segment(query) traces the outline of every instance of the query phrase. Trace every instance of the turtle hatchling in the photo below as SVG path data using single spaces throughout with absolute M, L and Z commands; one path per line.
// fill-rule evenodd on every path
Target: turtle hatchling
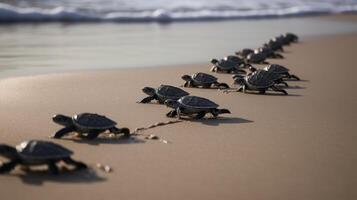
M 253 49 L 245 48 L 240 51 L 236 52 L 236 55 L 240 56 L 242 58 L 246 58 L 249 54 L 254 53 L 254 50 Z
M 220 114 L 230 113 L 230 111 L 226 109 L 218 109 L 219 105 L 218 105 L 210 100 L 202 97 L 192 96 L 185 96 L 177 100 L 169 100 L 165 101 L 165 104 L 169 107 L 174 109 L 165 115 L 172 118 L 177 116 L 179 119 L 183 115 L 192 117 L 195 119 L 200 119 L 204 117 L 207 113 L 211 113 L 214 117 L 216 117 Z
M 148 103 L 152 101 L 152 100 L 156 100 L 159 102 L 157 103 L 163 104 L 166 100 L 170 99 L 177 100 L 182 97 L 185 96 L 189 95 L 189 93 L 179 88 L 173 86 L 167 85 L 162 85 L 157 88 L 157 89 L 150 87 L 145 87 L 141 90 L 146 94 L 149 95 L 149 96 L 141 100 L 140 103 Z
M 285 34 L 284 33 L 285 38 L 291 42 L 295 42 L 294 43 L 298 42 L 299 39 L 297 35 L 293 33 L 289 33 L 289 32 Z
M 295 75 L 289 73 L 289 69 L 283 66 L 276 64 L 272 64 L 268 66 L 263 69 L 266 70 L 266 71 L 279 74 L 283 76 L 283 78 L 287 79 L 291 79 L 300 80 L 300 78 Z
M 246 90 L 258 91 L 260 94 L 264 94 L 269 88 L 273 90 L 273 91 L 280 92 L 286 95 L 289 94 L 284 90 L 276 87 L 275 82 L 271 77 L 271 73 L 268 72 L 264 70 L 258 70 L 254 72 L 249 76 L 242 77 L 240 76 L 234 77 L 234 83 L 240 85 L 239 89 L 236 91 L 240 92 L 244 92 L 244 94 Z
M 275 39 L 272 39 L 267 42 L 269 43 L 266 43 L 262 46 L 267 47 L 268 47 L 272 49 L 274 51 L 279 51 L 284 52 L 283 45 L 281 42 Z
M 246 59 L 247 61 L 247 63 L 262 64 L 267 64 L 269 63 L 265 61 L 267 57 L 262 53 L 252 53 L 248 55 Z
M 239 71 L 237 63 L 233 62 L 229 60 L 221 59 L 222 60 L 212 59 L 211 62 L 214 66 L 211 69 L 212 72 L 230 73 L 239 73 Z
M 280 54 L 275 52 L 269 47 L 262 47 L 257 49 L 253 52 L 256 53 L 261 53 L 265 55 L 265 57 L 270 58 L 284 58 L 283 55 Z
M 270 72 L 270 78 L 277 84 L 282 84 L 286 86 L 286 87 L 290 87 L 289 86 L 283 79 L 284 76 L 278 73 L 276 73 Z M 264 69 L 256 69 L 255 67 L 251 66 L 250 65 L 249 70 L 252 72 L 247 75 L 250 75 L 255 72 L 260 70 L 264 70 L 266 71 L 265 67 Z M 233 75 L 233 79 L 235 78 Z
M 75 132 L 79 133 L 79 136 L 88 139 L 94 139 L 100 134 L 108 130 L 114 134 L 124 134 L 124 136 L 129 137 L 130 135 L 130 130 L 127 128 L 116 128 L 117 123 L 114 121 L 102 115 L 91 113 L 81 113 L 71 117 L 60 114 L 54 115 L 52 119 L 56 123 L 65 127 L 56 132 L 53 136 L 55 138 L 60 138 L 67 134 L 71 132 Z
M 17 165 L 30 166 L 43 165 L 47 165 L 49 170 L 53 174 L 58 174 L 59 170 L 56 164 L 61 161 L 69 165 L 74 166 L 76 170 L 82 169 L 86 169 L 87 165 L 81 162 L 73 160 L 70 156 L 74 153 L 72 151 L 60 145 L 56 144 L 52 142 L 36 140 L 32 140 L 23 142 L 15 147 L 10 146 L 5 144 L 0 144 L 0 155 L 7 158 L 10 161 L 3 163 L 0 167 L 0 173 L 7 173 L 14 169 Z
M 189 75 L 184 75 L 183 74 L 182 79 L 186 81 L 184 85 L 184 87 L 197 87 L 210 88 L 213 86 L 219 88 L 229 88 L 228 84 L 224 83 L 220 83 L 216 80 L 219 80 L 214 76 L 205 73 L 199 72 L 200 73 L 196 73 L 191 76 Z

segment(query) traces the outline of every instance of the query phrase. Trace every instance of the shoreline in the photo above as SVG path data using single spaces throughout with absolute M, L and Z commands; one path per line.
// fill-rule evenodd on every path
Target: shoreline
M 66 198 L 107 199 L 117 198 L 128 199 L 259 199 L 324 199 L 354 199 L 357 195 L 353 189 L 355 181 L 353 177 L 357 164 L 355 159 L 357 146 L 353 130 L 356 117 L 356 91 L 343 85 L 356 85 L 353 51 L 357 48 L 357 33 L 348 35 L 329 36 L 308 40 L 302 37 L 302 42 L 286 48 L 285 59 L 273 61 L 291 68 L 291 72 L 301 77 L 304 81 L 290 81 L 289 96 L 271 95 L 260 95 L 236 93 L 224 94 L 220 91 L 207 89 L 184 89 L 192 94 L 209 98 L 219 104 L 221 108 L 231 109 L 232 115 L 224 115 L 214 120 L 187 121 L 146 130 L 144 134 L 155 134 L 171 143 L 167 144 L 138 137 L 132 141 L 103 139 L 91 142 L 71 140 L 53 140 L 75 151 L 74 158 L 90 164 L 94 168 L 90 174 L 83 172 L 54 177 L 38 172 L 26 174 L 17 169 L 10 175 L 2 176 L 1 182 L 7 182 L 0 190 L 4 198 L 25 199 L 41 199 L 50 195 L 53 200 Z M 95 112 L 106 115 L 119 122 L 119 127 L 125 126 L 132 129 L 170 120 L 164 115 L 171 109 L 155 104 L 145 105 L 134 103 L 145 96 L 141 91 L 141 87 L 168 84 L 178 86 L 184 83 L 179 76 L 199 71 L 206 72 L 210 69 L 205 63 L 193 66 L 132 69 L 107 71 L 93 71 L 81 73 L 64 73 L 5 79 L 0 80 L 0 110 L 1 141 L 13 145 L 27 139 L 51 140 L 47 138 L 60 127 L 50 121 L 52 114 L 60 113 L 71 115 L 80 112 Z M 105 174 L 94 167 L 96 162 L 106 164 L 114 169 L 113 173 Z M 232 83 L 230 75 L 212 73 L 222 82 Z M 336 76 L 340 71 L 338 66 L 343 66 L 344 74 Z
M 68 72 L 73 73 L 95 70 L 93 71 L 139 68 L 151 68 L 175 65 L 184 66 L 208 63 L 212 57 L 223 57 L 243 47 L 255 48 L 270 37 L 275 35 L 276 29 L 285 26 L 286 31 L 297 32 L 305 40 L 326 35 L 339 35 L 342 31 L 347 35 L 357 31 L 353 26 L 357 19 L 357 15 L 335 15 L 337 16 L 313 17 L 300 20 L 293 20 L 253 21 L 226 22 L 191 25 L 193 24 L 179 25 L 175 24 L 166 26 L 146 25 L 121 26 L 107 25 L 90 26 L 84 25 L 66 26 L 46 25 L 33 28 L 31 26 L 15 27 L 9 31 L 4 29 L 2 44 L 3 50 L 0 55 L 1 69 L 0 79 L 8 77 L 15 77 Z M 237 29 L 230 30 L 231 26 L 245 26 L 252 32 L 263 32 L 253 37 Z M 77 36 L 85 32 L 94 32 L 86 39 L 80 40 Z M 296 24 L 304 27 L 307 31 L 302 31 L 289 24 Z M 29 35 L 43 35 L 40 40 Z M 187 49 L 198 53 L 192 54 L 185 53 Z M 234 41 L 239 39 L 240 43 L 235 44 L 227 41 Z M 198 34 L 202 28 L 204 33 L 200 38 Z M 182 37 L 182 35 L 193 35 L 193 38 Z M 132 38 L 130 33 L 140 33 Z M 226 35 L 226 41 L 221 40 L 222 35 Z M 213 32 L 212 26 L 219 30 Z M 125 31 L 119 35 L 113 33 Z M 197 41 L 201 46 L 194 45 Z M 260 27 L 268 27 L 266 30 Z M 149 30 L 142 32 L 144 28 Z M 224 32 L 220 30 L 230 29 Z M 341 24 L 338 19 L 343 20 Z M 107 31 L 96 31 L 102 29 Z M 97 43 L 92 41 L 102 41 Z
M 188 68 L 191 66 L 205 66 L 203 65 L 211 66 L 211 63 L 208 61 L 212 58 L 207 58 L 207 63 L 202 62 L 182 64 L 170 65 L 143 66 L 133 67 L 108 68 L 102 69 L 77 69 L 54 72 L 46 72 L 35 74 L 18 75 L 14 74 L 12 76 L 6 77 L 0 77 L 0 82 L 3 80 L 21 78 L 31 77 L 36 78 L 34 77 L 49 76 L 63 75 L 70 74 L 80 74 L 104 72 L 128 71 L 137 70 L 155 69 L 157 70 L 171 68 L 173 69 L 178 68 Z M 336 37 L 340 37 L 347 36 L 345 37 L 353 36 L 357 34 L 357 32 L 352 32 L 354 33 L 345 33 L 341 34 L 341 33 L 332 34 L 317 36 L 312 36 L 304 37 L 302 42 L 301 40 L 300 43 L 303 42 L 307 42 L 317 40 L 322 40 L 326 38 Z M 357 20 L 357 16 L 356 14 L 356 18 Z

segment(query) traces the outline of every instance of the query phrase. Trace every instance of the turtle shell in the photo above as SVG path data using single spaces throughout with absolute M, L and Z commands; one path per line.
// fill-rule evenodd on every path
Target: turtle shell
M 97 114 L 91 113 L 83 113 L 73 116 L 72 121 L 73 119 L 74 124 L 82 128 L 89 129 L 106 129 L 111 128 L 117 125 L 118 124 L 114 121 L 110 119 L 105 116 Z
M 209 74 L 204 73 L 200 72 L 199 73 L 195 73 L 192 77 L 193 80 L 197 82 L 204 83 L 213 83 L 217 81 L 217 78 Z
M 221 59 L 217 64 L 216 66 L 220 68 L 225 70 L 229 70 L 235 68 L 237 64 L 236 63 L 229 60 L 227 60 Z
M 244 57 L 245 57 L 254 52 L 254 50 L 245 48 L 246 49 L 242 49 L 239 53 L 239 55 L 243 56 Z
M 185 96 L 181 98 L 178 101 L 181 105 L 187 108 L 194 108 L 207 109 L 216 108 L 220 105 L 218 105 L 210 100 L 207 99 L 202 97 L 192 96 Z
M 264 70 L 258 70 L 254 72 L 251 75 L 246 77 L 246 81 L 251 85 L 258 88 L 266 88 L 271 86 L 274 84 L 274 80 L 271 77 L 271 73 L 268 72 Z
M 32 159 L 36 160 L 43 159 L 59 159 L 68 157 L 74 153 L 68 149 L 67 149 L 60 145 L 51 142 L 36 140 L 29 140 L 31 141 L 26 141 L 16 146 L 17 151 L 19 152 L 21 156 L 25 157 L 27 159 Z
M 272 64 L 268 66 L 263 69 L 269 72 L 283 74 L 281 73 L 286 73 L 290 70 L 285 67 L 277 64 Z
M 264 74 L 264 76 L 268 77 L 267 78 L 272 80 L 275 81 L 283 77 L 282 76 L 282 75 L 278 73 L 273 73 L 268 71 L 269 72 L 268 74 Z M 265 69 L 259 69 L 256 71 L 266 71 Z M 265 72 L 261 73 L 263 74 Z
M 156 93 L 160 96 L 165 98 L 166 99 L 178 100 L 180 98 L 184 96 L 190 95 L 187 92 L 179 88 L 173 86 L 167 85 L 162 85 L 157 89 Z
M 298 40 L 298 36 L 292 33 L 287 33 L 285 34 L 285 38 L 286 38 L 291 42 L 297 42 Z
M 252 53 L 248 55 L 247 58 L 250 62 L 257 62 L 255 63 L 263 62 L 265 60 L 265 56 L 261 53 Z
M 274 54 L 274 52 L 271 48 L 267 47 L 262 47 L 264 48 L 260 48 L 254 52 L 257 53 L 261 53 L 268 57 L 271 56 L 275 55 Z
M 239 65 L 244 63 L 244 60 L 240 58 L 237 56 L 230 55 L 230 56 L 225 57 L 224 60 L 230 61 L 234 63 Z

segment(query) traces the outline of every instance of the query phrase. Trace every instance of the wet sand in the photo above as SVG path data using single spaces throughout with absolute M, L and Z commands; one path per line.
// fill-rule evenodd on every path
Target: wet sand
M 165 115 L 170 109 L 164 106 L 155 104 L 139 104 L 135 102 L 145 97 L 140 88 L 146 86 L 158 86 L 163 83 L 177 86 L 182 85 L 181 75 L 201 71 L 207 73 L 210 67 L 209 62 L 198 65 L 176 66 L 170 67 L 70 73 L 14 78 L 0 80 L 0 139 L 2 143 L 15 144 L 28 139 L 50 140 L 61 144 L 75 151 L 74 158 L 88 163 L 93 170 L 74 173 L 65 173 L 57 177 L 48 175 L 44 172 L 36 172 L 24 173 L 18 168 L 9 175 L 0 176 L 0 193 L 2 199 L 162 199 L 268 199 L 317 200 L 340 199 L 351 200 L 357 198 L 356 186 L 357 144 L 355 125 L 357 118 L 356 102 L 357 102 L 355 54 L 357 47 L 357 34 L 351 34 L 314 38 L 305 40 L 286 48 L 285 59 L 270 61 L 287 66 L 295 74 L 301 77 L 303 81 L 290 81 L 289 96 L 274 95 L 274 94 L 262 95 L 235 93 L 225 94 L 214 89 L 185 89 L 192 94 L 209 98 L 231 111 L 232 115 L 223 115 L 217 119 L 186 121 L 143 131 L 144 134 L 155 134 L 171 143 L 167 144 L 153 140 L 147 140 L 142 136 L 136 136 L 133 140 L 117 139 L 101 139 L 92 141 L 62 140 L 54 140 L 47 138 L 61 127 L 51 122 L 51 115 L 58 113 L 70 115 L 82 112 L 96 112 L 106 115 L 132 130 L 139 127 L 146 127 L 158 122 L 165 122 L 169 120 Z M 96 162 L 106 164 L 113 168 L 113 173 L 105 173 L 95 167 Z M 220 81 L 232 84 L 231 75 L 215 74 Z

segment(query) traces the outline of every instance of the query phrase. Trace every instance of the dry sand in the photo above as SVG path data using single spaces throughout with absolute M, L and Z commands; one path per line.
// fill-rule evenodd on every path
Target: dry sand
M 57 177 L 48 175 L 44 172 L 23 173 L 19 168 L 9 175 L 0 176 L 0 199 L 158 199 L 225 199 L 318 200 L 338 199 L 351 200 L 357 198 L 357 150 L 356 124 L 357 120 L 357 85 L 355 59 L 357 48 L 357 35 L 343 35 L 310 39 L 286 48 L 286 59 L 272 61 L 285 65 L 304 80 L 290 82 L 289 96 L 233 93 L 227 94 L 211 89 L 186 89 L 192 94 L 209 98 L 231 111 L 232 115 L 224 115 L 217 119 L 197 121 L 187 121 L 147 130 L 144 134 L 154 134 L 172 142 L 167 144 L 138 137 L 134 140 L 96 140 L 92 142 L 81 142 L 70 140 L 53 140 L 75 151 L 74 158 L 89 163 L 93 168 L 91 172 L 65 173 Z M 14 144 L 29 139 L 52 140 L 48 137 L 60 127 L 51 121 L 51 116 L 59 112 L 70 115 L 82 112 L 98 112 L 119 121 L 119 126 L 126 126 L 131 129 L 148 126 L 154 123 L 169 121 L 164 115 L 170 110 L 163 105 L 150 104 L 146 105 L 134 103 L 146 96 L 140 91 L 143 86 L 157 86 L 163 83 L 177 86 L 184 83 L 179 76 L 199 71 L 208 72 L 209 63 L 200 65 L 167 67 L 161 68 L 73 73 L 14 78 L 0 80 L 0 142 Z M 107 174 L 94 167 L 97 162 L 110 165 L 115 172 Z M 230 75 L 217 74 L 221 81 L 232 83 Z

